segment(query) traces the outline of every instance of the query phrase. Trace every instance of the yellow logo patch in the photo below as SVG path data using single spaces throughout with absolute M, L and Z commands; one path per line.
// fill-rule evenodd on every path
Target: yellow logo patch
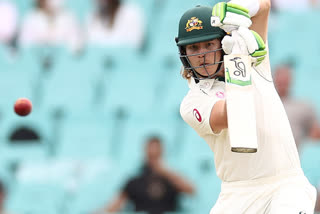
M 203 29 L 202 22 L 202 21 L 195 17 L 193 17 L 189 20 L 188 21 L 186 25 L 186 28 L 185 28 L 187 32 L 189 32 L 196 29 L 197 30 Z

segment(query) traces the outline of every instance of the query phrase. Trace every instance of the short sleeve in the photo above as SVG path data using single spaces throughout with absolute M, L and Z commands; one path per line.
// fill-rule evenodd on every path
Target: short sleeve
M 213 107 L 216 102 L 222 99 L 217 96 L 209 96 L 205 94 L 197 93 L 193 93 L 195 94 L 188 94 L 184 99 L 181 104 L 180 109 L 180 113 L 184 121 L 188 124 L 197 132 L 199 136 L 202 136 L 210 134 L 214 134 L 211 128 L 210 123 L 210 118 L 211 112 Z

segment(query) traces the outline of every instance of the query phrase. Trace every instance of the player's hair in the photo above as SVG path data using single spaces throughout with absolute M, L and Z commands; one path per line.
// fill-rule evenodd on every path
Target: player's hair
M 188 80 L 193 76 L 191 71 L 187 69 L 186 69 L 184 65 L 182 65 L 180 72 L 181 75 L 184 79 Z M 185 48 L 186 50 L 185 46 L 183 46 L 180 48 L 180 52 L 185 54 L 186 51 Z
M 184 79 L 188 79 L 187 80 L 191 78 L 192 76 L 191 72 L 183 67 L 182 67 L 181 71 L 181 75 Z

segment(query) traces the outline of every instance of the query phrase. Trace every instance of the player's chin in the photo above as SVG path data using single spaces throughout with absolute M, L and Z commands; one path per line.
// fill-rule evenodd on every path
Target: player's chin
M 198 67 L 197 72 L 203 76 L 209 76 L 215 74 L 217 70 L 218 66 L 214 65 L 210 66 L 206 66 L 205 68 L 199 68 Z

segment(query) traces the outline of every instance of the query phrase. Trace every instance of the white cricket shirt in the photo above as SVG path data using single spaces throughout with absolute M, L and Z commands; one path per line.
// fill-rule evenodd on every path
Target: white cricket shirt
M 254 88 L 254 94 L 256 113 L 258 144 L 258 149 L 257 153 L 237 153 L 231 152 L 228 129 L 224 129 L 218 134 L 214 134 L 210 127 L 209 120 L 211 111 L 214 104 L 218 101 L 225 98 L 225 83 L 217 80 L 201 80 L 197 85 L 193 79 L 189 79 L 189 86 L 190 90 L 183 100 L 180 107 L 180 112 L 182 117 L 208 144 L 214 153 L 215 163 L 217 174 L 222 181 L 226 182 L 246 180 L 250 180 L 277 175 L 292 170 L 301 170 L 300 161 L 288 119 L 281 101 L 274 87 L 270 68 L 269 57 L 266 58 L 252 73 L 252 80 Z

